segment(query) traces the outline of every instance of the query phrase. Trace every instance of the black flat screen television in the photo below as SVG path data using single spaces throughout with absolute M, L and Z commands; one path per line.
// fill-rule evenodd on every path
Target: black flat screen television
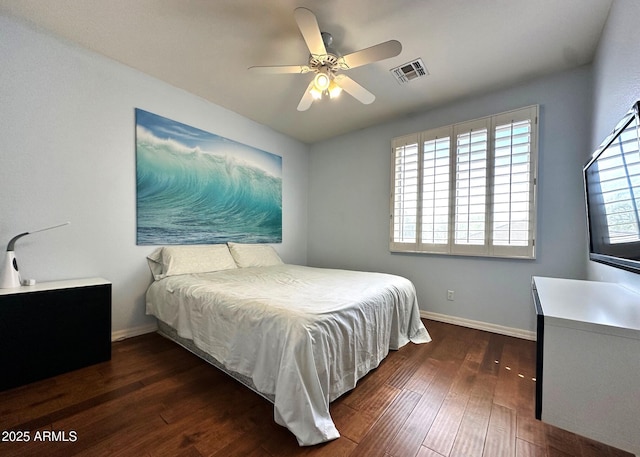
M 638 273 L 640 272 L 640 102 L 636 102 L 594 153 L 591 159 L 584 168 L 584 177 L 587 211 L 587 219 L 589 242 L 589 255 L 591 260 Z

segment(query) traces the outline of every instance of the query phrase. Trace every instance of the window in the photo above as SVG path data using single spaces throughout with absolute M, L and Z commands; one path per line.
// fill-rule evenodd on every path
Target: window
M 396 251 L 525 258 L 535 258 L 535 199 L 538 107 L 532 106 L 502 114 L 395 138 L 392 143 L 391 250 Z

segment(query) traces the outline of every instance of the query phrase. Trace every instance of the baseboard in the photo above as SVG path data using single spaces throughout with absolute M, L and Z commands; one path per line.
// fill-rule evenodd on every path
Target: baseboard
M 154 323 L 141 326 L 112 332 L 111 338 L 111 342 L 118 341 L 137 336 L 148 333 L 156 332 L 157 328 L 157 323 Z
M 521 329 L 513 328 L 485 322 L 472 320 L 453 316 L 420 310 L 420 316 L 423 318 L 466 327 L 490 332 L 523 339 L 535 341 L 536 339 L 536 332 L 529 331 Z

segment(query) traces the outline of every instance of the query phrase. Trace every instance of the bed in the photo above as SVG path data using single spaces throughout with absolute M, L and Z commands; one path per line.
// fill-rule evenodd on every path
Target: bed
M 388 274 L 317 268 L 284 264 L 271 246 L 230 243 L 226 245 L 165 247 L 158 249 L 147 257 L 155 279 L 146 292 L 146 311 L 158 319 L 160 332 L 238 379 L 274 403 L 274 420 L 294 433 L 300 446 L 314 445 L 340 437 L 329 413 L 329 403 L 356 386 L 357 381 L 380 364 L 390 350 L 397 350 L 409 342 L 426 343 L 431 339 L 420 319 L 414 285 L 406 278 Z

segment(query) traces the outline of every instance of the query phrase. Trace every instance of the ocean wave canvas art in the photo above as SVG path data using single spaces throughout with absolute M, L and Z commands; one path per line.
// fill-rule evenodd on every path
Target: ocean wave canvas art
M 137 245 L 214 244 L 230 241 L 252 243 L 278 243 L 282 241 L 282 160 L 280 156 L 257 149 L 140 109 L 136 110 Z

